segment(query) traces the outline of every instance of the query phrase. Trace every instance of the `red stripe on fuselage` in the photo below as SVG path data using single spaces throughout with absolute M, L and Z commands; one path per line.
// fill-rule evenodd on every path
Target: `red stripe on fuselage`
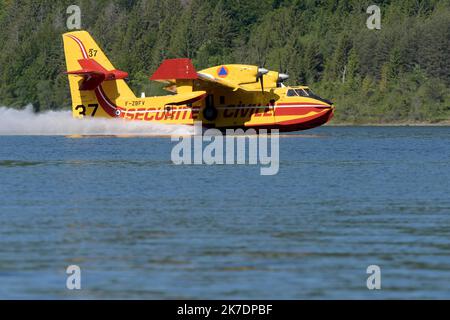
M 279 106 L 283 106 L 300 105 L 312 105 L 323 106 L 327 106 L 321 103 L 311 102 L 284 102 L 282 103 L 278 103 L 275 105 Z
M 305 123 L 321 118 L 326 119 L 325 122 L 326 122 L 330 119 L 333 114 L 333 110 L 334 109 L 331 108 L 327 109 L 323 109 L 321 110 L 317 113 L 313 115 L 307 117 L 288 120 L 282 121 L 277 121 L 276 124 L 281 125 L 295 125 Z
M 297 107 L 279 108 L 275 108 L 275 116 L 300 116 L 305 115 L 311 112 L 315 112 L 318 113 L 323 111 L 325 107 L 320 108 L 319 106 L 317 107 Z M 330 108 L 328 107 L 326 107 L 326 108 Z

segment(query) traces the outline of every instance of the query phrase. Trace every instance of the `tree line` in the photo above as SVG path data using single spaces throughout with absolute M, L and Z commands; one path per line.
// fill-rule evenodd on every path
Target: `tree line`
M 136 93 L 143 91 L 150 95 L 163 93 L 159 84 L 151 82 L 147 79 L 165 58 L 190 57 L 197 69 L 228 63 L 249 63 L 288 73 L 290 78 L 287 84 L 306 84 L 319 94 L 334 101 L 337 108 L 335 121 L 354 123 L 414 122 L 419 121 L 434 122 L 450 119 L 450 0 L 405 0 L 399 1 L 379 0 L 375 2 L 381 9 L 381 30 L 371 30 L 366 27 L 367 9 L 374 1 L 352 0 L 96 0 L 80 0 L 76 3 L 81 9 L 82 27 L 91 33 L 116 67 L 130 73 L 129 84 Z M 0 105 L 21 108 L 31 103 L 36 111 L 70 108 L 70 101 L 61 34 L 66 32 L 66 8 L 74 2 L 62 0 L 0 0 Z

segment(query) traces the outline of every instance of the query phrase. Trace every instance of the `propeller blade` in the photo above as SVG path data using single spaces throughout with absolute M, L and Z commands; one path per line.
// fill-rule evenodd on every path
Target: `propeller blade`
M 264 94 L 264 87 L 263 76 L 269 72 L 270 71 L 264 68 L 260 67 L 259 69 L 258 67 L 258 72 L 257 74 L 256 81 L 259 81 L 261 85 L 261 89 Z

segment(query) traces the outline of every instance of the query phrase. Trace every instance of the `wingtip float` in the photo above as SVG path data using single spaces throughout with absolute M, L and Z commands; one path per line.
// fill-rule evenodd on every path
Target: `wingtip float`
M 278 129 L 283 132 L 310 129 L 326 123 L 333 117 L 334 108 L 331 102 L 316 95 L 306 86 L 285 87 L 282 82 L 288 79 L 288 75 L 256 66 L 235 64 L 216 66 L 197 72 L 190 59 L 182 58 L 165 60 L 149 79 L 167 84 L 165 89 L 173 94 L 164 96 L 148 97 L 136 97 L 125 81 L 129 74 L 115 68 L 87 31 L 76 31 L 63 34 L 64 48 L 72 102 L 73 117 L 96 117 L 119 118 L 136 121 L 148 121 L 166 124 L 193 125 L 195 121 L 201 121 L 205 127 L 214 127 L 220 129 L 235 128 Z

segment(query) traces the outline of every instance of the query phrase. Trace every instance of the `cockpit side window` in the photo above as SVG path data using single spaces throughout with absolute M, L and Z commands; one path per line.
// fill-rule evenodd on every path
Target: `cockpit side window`
M 288 90 L 287 91 L 287 96 L 290 97 L 297 96 L 297 94 L 294 89 L 290 89 Z
M 315 96 L 314 91 L 313 93 L 311 89 L 304 89 L 304 90 L 308 96 Z
M 309 97 L 310 95 L 308 91 L 304 89 L 297 89 L 295 90 L 298 95 L 302 97 Z

